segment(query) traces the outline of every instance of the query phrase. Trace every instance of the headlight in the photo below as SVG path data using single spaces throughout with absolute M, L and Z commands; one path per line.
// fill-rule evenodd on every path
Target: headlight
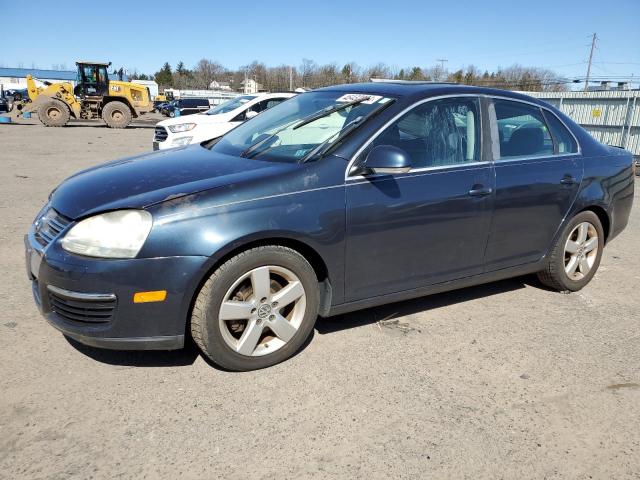
M 186 137 L 182 137 L 178 138 L 172 140 L 172 146 L 181 146 L 188 145 L 191 141 L 194 138 L 190 136 Z
M 172 125 L 168 126 L 169 130 L 173 133 L 178 133 L 192 130 L 197 125 L 194 123 L 184 123 L 180 124 Z
M 149 212 L 142 210 L 120 210 L 97 215 L 81 221 L 68 232 L 61 241 L 63 249 L 70 252 L 87 256 L 109 258 L 134 258 L 142 247 L 152 227 L 152 217 Z

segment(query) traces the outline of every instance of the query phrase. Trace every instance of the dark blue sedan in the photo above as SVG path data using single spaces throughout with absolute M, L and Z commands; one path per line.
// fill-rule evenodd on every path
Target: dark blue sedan
M 311 334 L 316 318 L 534 272 L 545 286 L 562 291 L 578 291 L 594 277 L 605 245 L 627 226 L 634 192 L 634 165 L 631 153 L 600 144 L 554 107 L 527 96 L 499 90 L 439 84 L 391 82 L 336 86 L 298 95 L 240 126 L 223 137 L 193 146 L 123 159 L 80 172 L 56 187 L 26 237 L 27 264 L 36 302 L 49 323 L 68 336 L 91 346 L 119 349 L 178 349 L 190 334 L 206 356 L 228 370 L 248 370 L 270 366 L 293 355 Z

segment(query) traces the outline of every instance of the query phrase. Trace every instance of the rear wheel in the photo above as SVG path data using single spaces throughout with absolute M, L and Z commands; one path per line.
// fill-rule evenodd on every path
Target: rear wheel
M 40 120 L 45 126 L 52 127 L 61 127 L 66 125 L 70 118 L 70 113 L 66 104 L 60 100 L 54 99 L 46 99 L 38 108 L 38 116 Z
M 229 370 L 242 371 L 264 368 L 283 361 L 295 354 L 311 333 L 317 317 L 319 305 L 319 293 L 317 277 L 311 265 L 296 251 L 282 246 L 267 246 L 250 249 L 230 259 L 214 272 L 204 285 L 198 295 L 193 310 L 191 321 L 191 331 L 193 339 L 205 355 L 215 363 Z
M 600 262 L 604 245 L 604 232 L 600 221 L 597 215 L 590 211 L 585 211 L 578 214 L 568 223 L 549 256 L 544 270 L 538 273 L 538 277 L 541 282 L 550 288 L 561 291 L 577 291 L 581 289 L 592 279 L 596 272 Z
M 102 117 L 106 124 L 111 128 L 126 128 L 131 123 L 132 115 L 128 106 L 122 102 L 117 101 L 108 102 L 102 110 Z

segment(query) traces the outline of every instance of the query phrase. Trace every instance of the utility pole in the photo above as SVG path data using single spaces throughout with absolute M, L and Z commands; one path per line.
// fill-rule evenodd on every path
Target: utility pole
M 436 59 L 437 62 L 440 62 L 441 66 L 441 73 L 444 78 L 445 67 L 444 69 L 444 63 L 448 61 L 447 59 Z
M 596 43 L 597 37 L 596 33 L 594 33 L 592 37 L 591 47 L 590 52 L 588 63 L 588 67 L 586 76 L 585 83 L 584 91 L 586 92 L 588 89 L 589 82 L 593 56 L 594 51 Z
M 289 66 L 289 91 L 293 91 L 293 75 L 292 66 Z

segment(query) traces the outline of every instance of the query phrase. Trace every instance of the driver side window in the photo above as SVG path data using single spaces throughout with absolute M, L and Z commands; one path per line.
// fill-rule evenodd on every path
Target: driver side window
M 377 145 L 392 145 L 405 151 L 411 159 L 412 169 L 451 165 L 480 161 L 480 132 L 479 99 L 472 97 L 461 97 L 430 101 L 418 106 L 387 127 L 366 149 L 364 155 Z

